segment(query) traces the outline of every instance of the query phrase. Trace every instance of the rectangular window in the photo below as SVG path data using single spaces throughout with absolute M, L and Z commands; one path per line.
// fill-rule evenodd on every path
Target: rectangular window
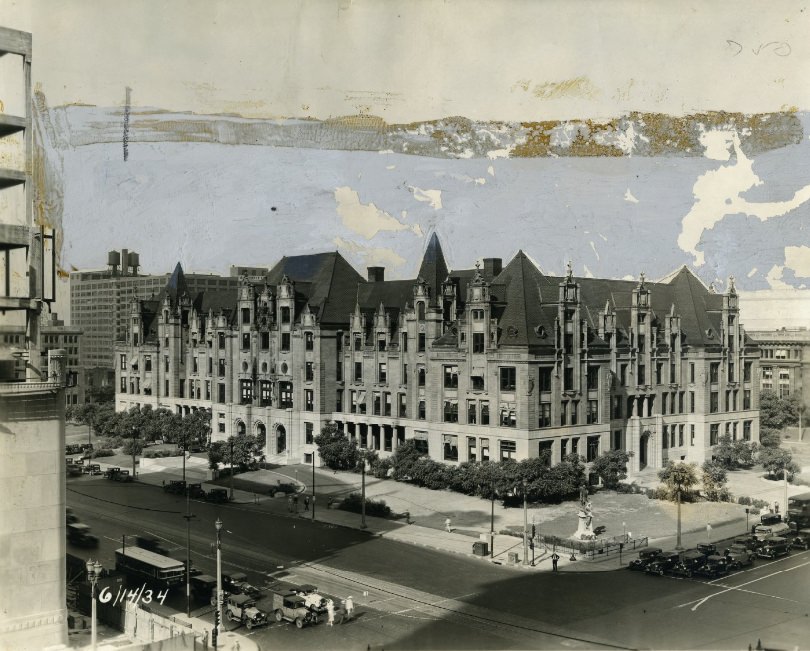
M 613 419 L 622 419 L 622 409 L 623 401 L 621 396 L 613 396 Z
M 678 445 L 682 447 L 683 445 L 684 447 L 684 430 L 685 426 L 681 423 L 678 427 Z
M 356 352 L 362 350 L 362 340 L 361 333 L 353 333 L 353 348 Z
M 744 362 L 744 373 L 743 382 L 750 382 L 752 375 L 752 362 Z
M 291 333 L 281 333 L 281 352 L 289 352 L 291 344 Z
M 381 415 L 381 395 L 379 392 L 375 392 L 371 395 L 373 395 L 372 405 L 373 411 L 372 410 L 373 415 Z
M 552 385 L 552 367 L 539 367 L 539 390 L 541 393 L 546 392 L 550 392 Z
M 480 438 L 481 456 L 481 461 L 490 461 L 490 443 L 488 438 Z
M 343 404 L 342 406 L 343 398 L 343 390 L 337 390 L 336 393 L 336 411 L 341 412 L 343 411 Z
M 377 350 L 381 352 L 385 352 L 386 350 L 386 346 L 387 342 L 385 337 L 383 336 L 382 336 L 378 338 L 377 345 Z
M 354 362 L 354 382 L 362 382 L 363 378 L 363 366 L 362 362 Z
M 588 462 L 592 462 L 596 460 L 599 455 L 600 441 L 600 436 L 589 436 L 587 439 L 587 456 L 586 458 Z
M 695 425 L 691 423 L 690 428 L 690 446 L 694 446 L 695 444 Z
M 242 325 L 246 325 L 250 324 L 250 308 L 242 308 L 241 311 L 241 315 Z
M 474 332 L 472 335 L 472 353 L 485 353 L 485 338 L 483 333 Z
M 710 365 L 710 383 L 714 384 L 718 383 L 719 379 L 719 362 L 711 362 Z
M 746 389 L 743 393 L 743 410 L 751 410 L 751 390 Z
M 751 437 L 752 421 L 748 420 L 743 421 L 743 441 L 751 441 Z
M 271 406 L 272 402 L 271 383 L 268 381 L 264 380 L 260 382 L 260 406 L 263 407 Z
M 642 385 L 646 384 L 646 366 L 642 364 L 638 364 L 638 385 Z
M 458 461 L 458 436 L 445 434 L 442 438 L 443 442 L 443 459 L 449 461 Z
M 573 367 L 566 367 L 564 370 L 563 385 L 563 389 L 570 391 L 575 389 L 574 384 L 574 371 Z
M 392 414 L 392 408 L 391 393 L 387 392 L 383 392 L 383 415 L 390 417 Z
M 669 393 L 663 393 L 661 397 L 662 398 L 661 403 L 661 414 L 663 415 L 667 415 L 668 403 Z
M 409 381 L 408 364 L 403 364 L 402 371 L 401 380 L 401 384 L 404 385 L 408 385 Z
M 475 425 L 476 423 L 477 412 L 476 407 L 476 401 L 472 400 L 467 400 L 467 424 Z
M 305 362 L 305 381 L 314 381 L 314 369 L 313 362 Z
M 489 403 L 488 401 L 480 401 L 480 409 L 481 425 L 490 425 Z
M 241 339 L 241 346 L 242 350 L 250 350 L 251 344 L 251 337 L 250 332 L 243 332 Z
M 225 377 L 226 371 L 226 359 L 222 358 L 218 360 L 218 377 Z
M 424 399 L 420 399 L 418 402 L 418 420 L 426 420 L 426 405 Z
M 690 390 L 689 395 L 689 409 L 690 413 L 695 413 L 695 392 Z
M 170 361 L 168 356 L 164 356 L 164 372 L 169 373 L 170 365 Z
M 694 384 L 695 382 L 695 365 L 694 363 L 690 363 L 689 367 L 690 371 L 690 383 Z
M 473 375 L 470 377 L 471 387 L 472 391 L 483 391 L 485 388 L 484 382 L 484 378 L 480 375 Z
M 444 388 L 454 389 L 458 388 L 458 366 L 444 366 Z
M 516 412 L 514 408 L 507 404 L 502 404 L 500 408 L 500 425 L 506 427 L 516 427 Z
M 218 347 L 221 351 L 225 349 L 225 334 L 221 332 L 219 333 L 218 334 Z
M 290 307 L 285 306 L 280 308 L 280 319 L 282 324 L 286 324 L 290 323 L 291 316 Z
M 269 350 L 270 344 L 270 336 L 269 332 L 260 332 L 260 345 L 262 350 Z
M 305 332 L 304 336 L 305 340 L 305 350 L 310 351 L 314 350 L 314 337 L 312 332 Z
M 169 396 L 169 381 L 167 378 L 164 382 L 164 396 Z M 224 398 L 223 401 L 224 403 Z
M 144 358 L 144 370 L 147 372 L 151 372 L 152 370 L 151 356 L 147 355 Z
M 719 395 L 717 391 L 712 391 L 710 394 L 710 413 L 717 413 L 719 410 Z
M 425 333 L 418 333 L 418 352 L 425 352 L 426 348 L 426 337 Z
M 516 367 L 500 367 L 500 391 L 515 391 L 516 387 Z
M 621 386 L 627 386 L 627 364 L 621 364 L 619 372 L 619 381 Z
M 587 416 L 587 423 L 590 424 L 599 423 L 598 400 L 589 400 L 587 404 L 588 411 Z
M 516 455 L 516 442 L 508 440 L 500 440 L 500 458 L 502 461 L 508 459 L 515 459 Z
M 380 362 L 378 365 L 378 382 L 381 384 L 385 384 L 387 381 L 387 362 Z
M 622 430 L 613 430 L 612 447 L 613 450 L 622 450 Z
M 392 451 L 393 443 L 393 427 L 383 427 L 383 433 L 384 443 L 383 443 L 385 451 Z
M 418 383 L 418 387 L 424 387 L 426 380 L 426 371 L 425 367 L 421 366 L 417 368 Z
M 208 401 L 212 400 L 211 399 L 211 382 L 208 380 L 206 380 L 205 385 L 205 399 Z
M 127 391 L 127 379 L 125 376 L 121 376 L 120 381 L 120 393 L 126 393 Z
M 685 392 L 681 391 L 678 395 L 678 413 L 683 414 L 684 412 Z
M 314 411 L 314 391 L 306 388 L 305 393 L 305 411 Z
M 403 333 L 401 339 L 401 346 L 402 352 L 408 352 L 408 337 L 407 333 Z
M 444 400 L 443 417 L 444 422 L 454 423 L 458 422 L 458 400 Z
M 469 462 L 473 462 L 477 461 L 477 452 L 476 437 L 467 437 L 467 459 Z
M 570 404 L 570 423 L 572 426 L 578 424 L 579 401 L 572 401 Z
M 551 403 L 540 403 L 539 408 L 538 427 L 542 428 L 551 427 Z
M 293 408 L 293 384 L 290 382 L 278 382 L 279 392 L 279 407 L 282 409 Z
M 568 414 L 569 404 L 566 400 L 560 403 L 560 412 L 561 426 L 566 426 L 568 423 Z
M 351 389 L 350 394 L 350 413 L 357 413 L 357 392 Z
M 731 410 L 731 392 L 732 391 L 728 390 L 725 392 L 724 411 L 726 411 L 727 412 Z
M 675 425 L 671 425 L 670 430 L 670 447 L 675 449 L 676 445 L 676 438 L 677 426 Z
M 671 365 L 670 363 L 670 383 L 672 384 L 676 383 L 676 371 L 677 369 L 676 364 L 672 363 Z
M 192 373 L 198 373 L 198 360 L 196 356 L 196 354 L 192 359 Z
M 252 380 L 240 380 L 240 404 L 245 405 L 252 403 Z
M 719 436 L 719 424 L 715 423 L 710 425 L 710 446 L 714 446 L 718 444 Z
M 305 422 L 305 444 L 313 444 L 314 440 L 314 430 L 313 423 L 309 422 Z
M 587 373 L 587 390 L 592 391 L 598 390 L 599 386 L 599 366 L 588 366 Z
M 399 417 L 407 417 L 407 394 L 398 394 L 399 398 L 398 397 L 399 405 Z
M 120 364 L 119 368 L 122 370 L 126 370 L 126 354 L 120 354 Z
M 662 449 L 667 450 L 669 447 L 669 425 L 663 425 L 662 434 Z
M 728 366 L 728 381 L 730 382 L 734 382 L 735 380 L 735 376 L 734 374 L 735 368 L 733 363 L 729 363 Z
M 213 358 L 209 357 L 208 360 L 208 375 L 212 375 L 213 371 Z
M 218 383 L 218 403 L 223 404 L 226 402 L 226 388 L 224 383 Z
M 663 376 L 663 363 L 660 363 L 660 362 L 656 364 L 656 384 L 662 384 Z

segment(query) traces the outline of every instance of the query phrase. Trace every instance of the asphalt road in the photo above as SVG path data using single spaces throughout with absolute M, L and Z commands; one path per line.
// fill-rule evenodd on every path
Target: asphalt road
M 807 648 L 810 630 L 810 552 L 798 552 L 777 561 L 759 561 L 751 568 L 714 581 L 651 576 L 635 572 L 530 573 L 498 567 L 476 560 L 368 536 L 363 532 L 287 517 L 281 500 L 276 514 L 247 505 L 220 505 L 192 502 L 191 544 L 193 565 L 213 575 L 215 563 L 211 547 L 215 534 L 213 523 L 219 516 L 223 522 L 223 567 L 247 571 L 252 582 L 262 587 L 273 577 L 318 584 L 323 591 L 340 599 L 352 594 L 360 616 L 354 621 L 331 629 L 323 624 L 303 630 L 279 624 L 249 632 L 262 648 L 321 649 L 325 648 L 448 649 L 571 648 L 744 649 L 760 640 L 771 648 Z M 160 536 L 176 558 L 185 558 L 185 499 L 163 493 L 159 488 L 138 483 L 122 485 L 99 478 L 84 477 L 68 480 L 68 504 L 103 540 L 98 551 L 68 549 L 78 556 L 98 556 L 106 567 L 114 566 L 113 550 L 120 546 L 121 534 Z M 182 590 L 168 601 L 182 610 L 185 600 Z

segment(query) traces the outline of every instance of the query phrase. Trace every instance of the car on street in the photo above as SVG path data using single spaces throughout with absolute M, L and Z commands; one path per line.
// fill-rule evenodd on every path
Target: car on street
M 757 552 L 758 557 L 763 558 L 776 558 L 780 556 L 785 556 L 790 553 L 791 543 L 787 538 L 779 537 L 773 537 L 766 540 L 764 545 Z
M 724 550 L 724 555 L 728 562 L 731 569 L 739 569 L 745 566 L 752 565 L 756 556 L 755 552 L 744 545 L 732 544 L 731 546 Z
M 701 543 L 696 546 L 696 550 L 703 554 L 706 557 L 717 554 L 717 548 L 715 544 L 711 543 Z
M 256 607 L 256 603 L 254 599 L 244 594 L 232 594 L 227 597 L 226 604 L 226 615 L 229 620 L 239 622 L 245 625 L 248 629 L 267 624 L 268 620 L 267 614 Z
M 230 572 L 222 574 L 223 589 L 233 594 L 244 594 L 252 598 L 257 599 L 263 595 L 262 591 L 258 588 L 249 583 L 247 575 L 243 572 Z
M 304 598 L 294 592 L 279 592 L 273 591 L 272 596 L 273 610 L 274 616 L 277 622 L 287 621 L 294 622 L 297 628 L 302 628 L 306 625 L 318 623 L 317 614 L 314 613 L 306 606 Z
M 304 598 L 305 604 L 310 610 L 317 614 L 325 613 L 327 609 L 326 600 L 318 591 L 316 586 L 309 584 L 303 584 L 297 587 L 296 592 Z
M 121 472 L 121 467 L 110 467 L 103 473 L 103 477 L 110 480 L 114 479 L 114 475 Z
M 674 565 L 670 571 L 671 575 L 676 575 L 683 576 L 690 579 L 696 571 L 705 563 L 706 556 L 699 550 L 695 549 L 685 551 L 681 556 L 678 562 Z
M 646 573 L 662 575 L 671 571 L 680 560 L 680 553 L 676 551 L 668 551 L 660 553 L 656 556 L 646 569 Z
M 294 484 L 286 482 L 283 483 L 279 480 L 275 486 L 272 486 L 268 489 L 268 493 L 273 497 L 277 495 L 285 495 L 296 494 L 298 487 Z
M 79 521 L 78 517 L 75 515 L 70 507 L 66 507 L 66 525 L 72 524 L 74 523 L 78 523 Z
M 175 494 L 184 494 L 186 489 L 186 482 L 183 480 L 170 480 L 169 482 L 164 484 L 163 487 L 164 492 Z
M 216 605 L 216 595 L 217 581 L 214 576 L 203 574 L 190 577 L 190 585 L 191 595 L 195 602 Z
M 195 499 L 205 499 L 206 495 L 205 491 L 200 483 L 193 483 L 188 485 L 186 489 L 190 498 Z
M 205 497 L 206 501 L 217 503 L 227 503 L 229 499 L 228 489 L 218 488 L 213 489 L 209 490 Z
M 806 550 L 810 549 L 810 529 L 800 529 L 792 538 L 791 541 L 791 546 L 795 548 Z
M 750 536 L 744 536 L 735 538 L 732 544 L 746 547 L 749 550 L 755 553 L 758 548 L 762 546 L 762 541 L 752 535 Z
M 83 472 L 81 464 L 67 464 L 66 468 L 66 472 L 68 476 L 73 477 L 81 476 Z
M 770 538 L 790 535 L 791 529 L 786 523 L 780 522 L 770 524 L 762 524 L 755 527 L 754 536 L 759 540 L 764 541 Z
M 82 470 L 83 474 L 94 475 L 101 475 L 102 473 L 100 464 L 90 464 L 83 466 Z
M 113 481 L 124 482 L 124 483 L 133 481 L 133 478 L 129 470 L 125 469 L 119 469 L 119 471 L 110 477 Z
M 694 572 L 696 573 L 711 578 L 715 578 L 727 574 L 729 570 L 729 566 L 728 562 L 724 556 L 714 554 L 706 557 L 704 563 Z
M 647 567 L 655 558 L 659 554 L 663 551 L 661 548 L 653 547 L 652 547 L 641 550 L 638 554 L 638 558 L 630 561 L 627 567 L 631 570 L 642 571 L 646 570 Z
M 98 537 L 90 533 L 90 526 L 77 522 L 66 525 L 66 531 L 67 541 L 73 545 L 81 547 L 94 548 L 98 546 L 99 542 Z

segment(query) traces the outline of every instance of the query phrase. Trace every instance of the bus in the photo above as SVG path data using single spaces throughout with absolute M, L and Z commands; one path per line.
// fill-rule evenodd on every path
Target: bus
M 788 498 L 788 506 L 787 521 L 797 523 L 797 528 L 810 527 L 810 492 L 793 496 Z
M 184 562 L 138 547 L 127 547 L 116 550 L 115 554 L 116 564 L 116 570 L 145 579 L 150 582 L 167 586 L 182 584 L 185 579 L 186 568 Z

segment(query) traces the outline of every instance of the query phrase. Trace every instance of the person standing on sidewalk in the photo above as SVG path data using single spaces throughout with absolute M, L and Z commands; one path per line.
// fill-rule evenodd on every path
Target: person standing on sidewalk
M 448 518 L 446 518 L 445 523 L 446 530 L 448 533 L 452 533 L 451 520 L 448 516 Z
M 354 605 L 352 596 L 349 596 L 345 602 L 345 607 L 346 615 L 347 619 L 351 619 L 353 615 Z
M 309 509 L 309 505 L 310 501 L 309 496 L 305 496 L 304 499 L 304 511 L 308 511 Z
M 326 604 L 328 619 L 327 624 L 330 626 L 334 626 L 334 620 L 335 610 L 334 603 L 332 599 L 328 599 Z
M 553 572 L 557 572 L 558 570 L 558 562 L 560 557 L 559 556 L 556 552 L 554 552 L 551 558 L 553 567 Z

